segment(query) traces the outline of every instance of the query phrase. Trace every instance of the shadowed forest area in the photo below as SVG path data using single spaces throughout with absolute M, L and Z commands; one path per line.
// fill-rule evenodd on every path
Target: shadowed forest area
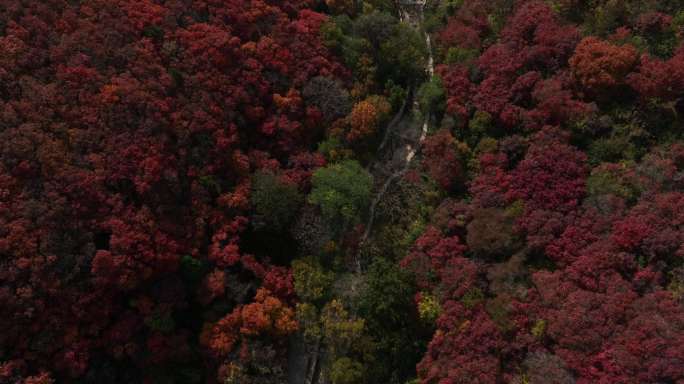
M 0 8 L 0 384 L 109 383 L 184 384 L 684 384 L 684 0 L 2 0 Z

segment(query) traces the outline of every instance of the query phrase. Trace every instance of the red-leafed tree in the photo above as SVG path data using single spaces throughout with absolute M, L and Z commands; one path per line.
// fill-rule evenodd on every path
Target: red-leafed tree
M 640 65 L 638 71 L 629 75 L 627 79 L 629 85 L 635 89 L 641 96 L 648 99 L 652 98 L 656 98 L 666 102 L 676 100 L 682 97 L 684 89 L 684 49 L 680 48 L 674 56 L 667 60 L 663 60 L 651 57 L 647 55 L 642 56 Z
M 446 237 L 436 228 L 430 226 L 416 242 L 411 252 L 401 262 L 402 266 L 410 271 L 414 274 L 419 286 L 423 288 L 430 288 L 435 287 L 435 283 L 439 281 L 439 277 L 450 259 L 461 254 L 466 248 L 457 236 Z
M 438 183 L 443 188 L 448 190 L 455 186 L 455 183 L 462 178 L 464 171 L 461 157 L 459 153 L 459 144 L 448 130 L 440 130 L 440 131 L 428 137 L 423 144 L 423 167 L 430 177 Z
M 436 67 L 436 72 L 440 75 L 446 91 L 447 99 L 447 113 L 458 116 L 462 119 L 468 118 L 471 108 L 469 98 L 474 86 L 469 77 L 468 68 L 460 66 L 445 66 L 444 65 Z
M 586 37 L 579 43 L 570 61 L 570 65 L 574 75 L 579 83 L 589 92 L 596 93 L 609 92 L 619 86 L 624 85 L 628 74 L 632 71 L 638 63 L 638 57 L 636 49 L 630 45 L 617 46 L 594 37 Z
M 3 361 L 22 361 L 17 374 L 30 382 L 80 380 L 130 382 L 167 380 L 165 375 L 175 376 L 185 360 L 200 378 L 222 361 L 195 362 L 202 358 L 194 347 L 198 325 L 184 321 L 188 310 L 214 321 L 237 308 L 246 308 L 257 329 L 263 310 L 245 301 L 262 282 L 273 293 L 256 304 L 288 307 L 293 299 L 290 274 L 269 264 L 276 257 L 248 240 L 252 230 L 251 175 L 262 168 L 278 175 L 292 189 L 307 192 L 312 171 L 326 163 L 322 156 L 310 152 L 324 131 L 323 103 L 313 103 L 303 88 L 315 78 L 329 78 L 343 89 L 350 75 L 324 47 L 319 31 L 328 16 L 313 11 L 311 1 L 213 1 L 179 2 L 90 0 L 78 3 L 52 0 L 43 3 L 7 2 L 0 7 L 0 115 L 0 283 L 0 302 L 8 314 L 0 321 Z M 126 367 L 108 374 L 111 365 Z
M 428 347 L 428 351 L 423 359 L 417 366 L 418 373 L 421 383 L 444 382 L 458 382 L 466 380 L 473 383 L 495 383 L 500 375 L 501 362 L 497 355 L 499 350 L 503 345 L 501 334 L 480 305 L 473 309 L 467 309 L 463 304 L 453 301 L 447 301 L 444 306 L 443 313 L 437 321 L 438 328 Z
M 533 137 L 532 143 L 525 157 L 511 174 L 511 189 L 509 193 L 509 199 L 522 199 L 528 209 L 560 210 L 565 211 L 576 207 L 585 192 L 585 179 L 587 175 L 586 156 L 575 148 L 564 143 L 565 139 L 562 133 L 553 128 L 548 127 Z

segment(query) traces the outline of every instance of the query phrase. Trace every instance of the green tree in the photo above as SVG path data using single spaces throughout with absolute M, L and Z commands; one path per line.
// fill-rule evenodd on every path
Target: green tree
M 363 365 L 347 357 L 343 357 L 334 362 L 331 370 L 330 377 L 333 384 L 357 384 L 363 382 Z
M 354 23 L 346 14 L 332 18 L 321 26 L 321 33 L 324 44 L 332 51 L 341 57 L 348 68 L 356 68 L 365 48 L 369 46 L 369 42 L 366 40 L 353 34 L 354 27 Z
M 283 182 L 278 177 L 271 173 L 265 172 L 260 172 L 254 175 L 252 182 L 252 192 L 250 198 L 258 219 L 266 226 L 277 231 L 281 230 L 291 223 L 301 204 L 303 199 L 301 195 L 298 191 L 296 185 Z
M 320 207 L 323 215 L 331 224 L 340 226 L 342 230 L 351 224 L 355 224 L 359 222 L 362 214 L 369 204 L 373 182 L 372 177 L 357 161 L 347 160 L 317 170 L 313 175 L 312 182 L 312 190 L 308 198 L 309 202 Z
M 375 11 L 371 13 L 360 16 L 354 23 L 354 31 L 361 37 L 370 42 L 372 49 L 377 51 L 380 47 L 382 43 L 386 41 L 396 34 L 396 30 L 398 23 L 398 19 L 388 13 Z
M 360 296 L 358 306 L 358 314 L 366 320 L 366 331 L 375 343 L 375 360 L 373 365 L 367 368 L 367 374 L 370 382 L 381 383 L 401 383 L 415 375 L 415 366 L 420 359 L 424 351 L 431 332 L 422 325 L 417 317 L 413 300 L 415 289 L 407 272 L 399 268 L 397 264 L 378 257 L 370 266 L 367 273 L 365 287 Z
M 300 299 L 307 302 L 317 302 L 326 298 L 334 278 L 334 274 L 330 272 L 326 272 L 316 261 L 310 260 L 293 260 L 292 265 L 295 291 Z
M 391 80 L 393 84 L 406 88 L 416 80 L 425 77 L 424 69 L 427 56 L 427 48 L 422 34 L 404 23 L 400 23 L 398 18 L 387 12 L 383 1 L 377 1 L 378 7 L 366 7 L 370 11 L 354 19 L 346 15 L 336 16 L 322 26 L 321 33 L 325 45 L 335 53 L 342 58 L 347 67 L 353 69 L 357 81 L 370 85 L 369 93 L 383 93 L 381 88 Z
M 451 64 L 465 64 L 473 62 L 479 55 L 479 51 L 476 49 L 472 49 L 460 47 L 450 47 L 447 51 L 445 57 L 446 63 Z
M 421 109 L 422 112 L 427 115 L 434 115 L 439 119 L 443 114 L 446 108 L 446 96 L 444 87 L 441 78 L 438 76 L 433 76 L 430 80 L 421 86 L 418 92 L 418 98 Z
M 363 333 L 365 327 L 365 323 L 364 319 L 356 317 L 349 313 L 344 307 L 341 301 L 334 299 L 326 304 L 321 311 L 321 321 L 324 338 L 327 346 L 332 356 L 341 356 L 358 349 L 362 343 Z
M 379 72 L 379 77 L 383 83 L 388 79 L 393 79 L 396 83 L 406 85 L 417 79 L 425 78 L 425 65 L 427 57 L 427 48 L 422 35 L 408 25 L 402 24 L 398 24 L 393 36 L 381 44 L 378 60 Z

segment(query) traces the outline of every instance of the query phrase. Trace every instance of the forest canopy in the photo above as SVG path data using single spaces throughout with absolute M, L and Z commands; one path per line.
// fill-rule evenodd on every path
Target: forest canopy
M 684 0 L 450 0 L 404 1 L 376 0 L 4 0 L 0 5 L 0 308 L 0 383 L 445 384 L 684 383 Z

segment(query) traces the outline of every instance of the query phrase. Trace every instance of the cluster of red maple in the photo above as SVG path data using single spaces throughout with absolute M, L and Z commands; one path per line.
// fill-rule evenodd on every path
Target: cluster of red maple
M 623 25 L 602 37 L 582 37 L 579 26 L 564 19 L 560 11 L 541 1 L 516 1 L 493 43 L 484 41 L 491 33 L 491 3 L 467 0 L 436 34 L 446 62 L 438 68 L 447 96 L 446 113 L 456 119 L 452 133 L 445 129 L 428 140 L 424 160 L 428 170 L 443 169 L 432 178 L 453 177 L 444 186 L 462 179 L 460 172 L 446 171 L 452 161 L 441 151 L 431 156 L 433 149 L 456 139 L 475 140 L 476 161 L 467 187 L 472 201 L 446 199 L 401 265 L 413 272 L 422 291 L 415 301 L 424 308 L 428 292 L 441 304 L 435 333 L 417 370 L 421 383 L 684 383 L 684 202 L 684 148 L 680 143 L 683 88 L 684 48 L 675 46 L 663 58 L 636 43 L 670 30 L 678 43 L 682 35 L 670 16 L 652 10 L 636 16 L 632 25 Z M 628 148 L 611 139 L 623 134 L 644 141 Z M 630 158 L 629 148 L 642 151 Z
M 256 169 L 269 169 L 281 182 L 306 191 L 311 171 L 326 161 L 310 149 L 323 128 L 322 110 L 303 102 L 302 90 L 309 80 L 318 76 L 346 79 L 348 72 L 329 55 L 318 34 L 326 16 L 307 9 L 307 0 L 149 1 L 31 1 L 13 0 L 0 4 L 0 305 L 3 309 L 0 327 L 0 382 L 50 383 L 54 379 L 120 383 L 168 374 L 184 382 L 199 382 L 202 372 L 186 371 L 185 366 L 209 367 L 237 348 L 247 354 L 250 339 L 265 334 L 275 340 L 297 328 L 292 316 L 292 279 L 290 271 L 242 251 L 239 238 L 248 229 L 250 176 Z M 198 335 L 204 323 L 206 329 L 198 345 Z M 210 305 L 220 300 L 223 312 Z
M 436 76 L 419 89 L 425 50 L 421 34 L 399 22 L 391 0 L 4 0 L 0 5 L 0 308 L 0 383 L 283 383 L 299 357 L 295 334 L 312 343 L 311 370 L 320 383 L 347 384 L 384 382 L 457 383 L 684 383 L 684 148 L 682 144 L 684 98 L 684 1 L 494 0 L 436 1 L 427 4 L 424 28 L 435 36 Z M 383 126 L 413 97 L 423 98 L 433 127 L 411 169 L 377 205 L 378 217 L 370 239 L 360 243 L 373 183 L 368 168 Z M 347 267 L 349 257 L 373 256 L 365 273 Z

